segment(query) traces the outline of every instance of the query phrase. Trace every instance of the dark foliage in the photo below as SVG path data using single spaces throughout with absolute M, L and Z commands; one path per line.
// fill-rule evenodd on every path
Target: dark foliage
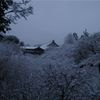
M 6 33 L 6 31 L 11 30 L 10 25 L 10 24 L 19 18 L 22 17 L 26 18 L 29 14 L 32 14 L 32 7 L 30 6 L 26 7 L 26 5 L 30 2 L 27 0 L 21 0 L 17 2 L 18 1 L 12 0 L 0 0 L 0 32 Z
M 8 30 L 10 29 L 9 24 L 11 24 L 11 21 L 6 17 L 5 10 L 6 12 L 13 3 L 13 1 L 11 0 L 0 0 L 0 32 L 4 32 L 4 33 Z

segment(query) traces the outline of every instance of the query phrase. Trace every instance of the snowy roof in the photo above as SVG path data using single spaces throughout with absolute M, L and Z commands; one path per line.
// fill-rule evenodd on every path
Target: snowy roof
M 56 43 L 53 39 L 51 43 L 50 42 L 48 43 L 43 44 L 39 46 L 40 45 L 30 46 L 21 46 L 22 49 L 35 49 L 39 47 L 45 50 L 46 49 L 53 47 L 59 47 L 58 43 L 57 45 Z
M 22 46 L 19 48 L 26 49 L 36 49 L 38 47 L 32 46 Z
M 47 46 L 50 47 L 59 47 L 59 46 L 53 39 L 52 42 Z
M 46 44 L 39 46 L 43 49 L 47 49 L 48 48 L 47 44 Z

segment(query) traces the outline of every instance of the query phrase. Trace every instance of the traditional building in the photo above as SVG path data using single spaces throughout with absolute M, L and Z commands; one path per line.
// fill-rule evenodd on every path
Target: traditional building
M 59 47 L 59 46 L 53 39 L 51 43 L 38 46 L 32 46 L 34 47 L 26 46 L 22 46 L 21 48 L 24 54 L 28 53 L 31 54 L 36 55 L 40 55 L 44 53 L 45 51 L 46 50 L 54 48 Z
M 49 47 L 47 48 L 52 48 L 59 47 L 59 46 L 53 39 L 51 43 L 47 45 Z

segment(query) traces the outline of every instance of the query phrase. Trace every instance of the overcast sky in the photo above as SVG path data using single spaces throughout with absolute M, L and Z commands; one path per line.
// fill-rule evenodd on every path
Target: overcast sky
M 34 8 L 34 15 L 32 15 L 26 20 L 22 19 L 17 22 L 19 24 L 13 25 L 12 26 L 12 31 L 10 32 L 8 32 L 17 36 L 23 41 L 28 44 L 32 45 L 41 43 L 45 43 L 54 39 L 55 40 L 59 43 L 61 44 L 67 34 L 71 32 L 76 32 L 79 34 L 81 34 L 86 27 L 89 33 L 90 32 L 96 32 L 100 31 L 100 0 L 31 0 Z

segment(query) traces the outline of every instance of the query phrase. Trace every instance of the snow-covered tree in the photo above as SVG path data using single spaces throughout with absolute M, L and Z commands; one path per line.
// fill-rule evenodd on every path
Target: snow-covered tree
M 74 40 L 73 41 L 74 37 L 73 39 L 73 34 L 69 33 L 71 34 L 68 34 L 65 38 L 65 43 L 72 44 L 73 44 Z
M 69 43 L 58 48 L 55 48 L 51 50 L 46 51 L 43 55 L 37 57 L 30 55 L 24 55 L 22 54 L 18 45 L 10 43 L 11 44 L 9 44 L 5 42 L 0 42 L 0 95 L 0 100 L 99 100 L 100 98 L 100 45 L 100 33 L 96 33 L 92 35 L 83 39 L 81 38 L 72 44 Z
M 96 33 L 92 35 L 83 39 L 81 38 L 77 44 L 76 46 L 75 55 L 74 54 L 76 61 L 80 62 L 81 60 L 85 59 L 91 55 L 92 54 L 94 54 L 99 53 L 100 49 L 100 45 L 99 47 L 100 41 L 100 33 Z

